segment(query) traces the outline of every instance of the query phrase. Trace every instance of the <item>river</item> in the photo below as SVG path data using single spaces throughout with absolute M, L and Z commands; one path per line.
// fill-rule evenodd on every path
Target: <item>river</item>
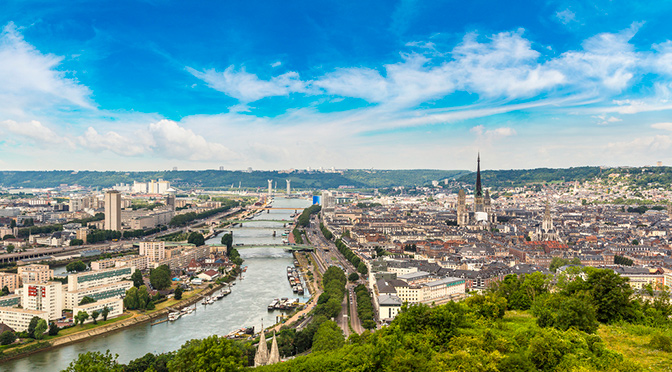
M 260 329 L 262 321 L 266 327 L 273 324 L 279 311 L 269 312 L 266 307 L 275 298 L 298 298 L 291 289 L 286 278 L 286 267 L 293 264 L 292 254 L 276 247 L 254 247 L 255 244 L 282 244 L 283 222 L 273 222 L 267 220 L 288 220 L 294 210 L 271 210 L 255 217 L 256 222 L 244 222 L 243 227 L 233 228 L 234 244 L 245 244 L 237 248 L 248 267 L 241 280 L 237 280 L 231 294 L 211 305 L 204 306 L 199 304 L 196 312 L 185 316 L 174 322 L 167 322 L 153 326 L 147 323 L 78 343 L 57 348 L 0 364 L 0 371 L 61 371 L 80 353 L 91 351 L 104 351 L 109 349 L 113 354 L 119 354 L 118 361 L 124 363 L 150 353 L 162 353 L 176 350 L 189 339 L 204 338 L 211 335 L 225 335 L 233 330 L 245 326 L 255 326 L 255 332 Z M 303 209 L 311 204 L 307 199 L 290 199 L 276 198 L 272 207 Z M 221 237 L 215 237 L 208 240 L 206 244 L 219 244 Z M 301 298 L 301 303 L 307 300 L 308 292 Z M 273 231 L 277 232 L 276 237 L 272 237 Z

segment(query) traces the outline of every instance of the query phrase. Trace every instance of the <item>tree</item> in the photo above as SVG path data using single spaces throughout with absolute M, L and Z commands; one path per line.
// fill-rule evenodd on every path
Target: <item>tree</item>
M 7 345 L 11 344 L 15 341 L 17 337 L 16 336 L 13 332 L 7 330 L 0 334 L 0 345 Z
M 182 298 L 183 291 L 182 291 L 181 287 L 178 286 L 175 290 L 174 297 L 177 300 L 181 300 Z
M 138 308 L 144 310 L 144 309 L 148 309 L 148 305 L 150 304 L 150 300 L 148 291 L 146 286 L 143 285 L 138 289 L 137 294 Z
M 365 275 L 368 273 L 368 270 L 364 262 L 360 262 L 358 266 L 357 265 L 357 270 L 360 274 Z
M 124 302 L 124 306 L 126 309 L 133 310 L 138 308 L 138 300 L 137 293 L 138 289 L 135 287 L 131 287 L 130 289 L 126 291 L 126 294 L 123 301 Z
M 96 310 L 91 313 L 91 317 L 93 320 L 94 324 L 97 324 L 97 318 L 99 317 L 100 313 L 100 311 Z
M 56 324 L 55 322 L 50 322 L 49 326 L 48 335 L 53 336 L 57 335 L 60 329 L 59 328 Z
M 31 320 L 28 327 L 27 334 L 28 332 L 28 337 L 33 338 L 35 338 L 35 330 L 38 323 L 41 319 L 40 317 L 34 316 Z
M 79 303 L 80 306 L 83 305 L 89 304 L 97 301 L 93 298 L 89 296 L 84 296 L 80 302 Z
M 144 282 L 142 274 L 140 270 L 138 269 L 136 269 L 132 275 L 131 278 L 132 282 L 133 280 L 133 285 L 137 288 L 138 288 L 144 284 Z
M 79 246 L 84 244 L 84 241 L 81 239 L 71 239 L 69 245 L 72 246 Z
M 66 265 L 66 270 L 69 272 L 79 272 L 84 271 L 87 269 L 87 265 L 83 262 L 81 260 L 73 262 L 72 262 Z
M 13 253 L 15 249 L 14 245 L 10 244 L 11 245 L 8 245 L 6 249 L 7 253 Z
M 17 220 L 12 219 L 10 222 L 10 228 L 13 229 L 17 226 L 16 221 Z
M 102 310 L 101 313 L 102 318 L 103 316 L 103 321 L 106 321 L 109 314 L 110 310 L 106 305 Z
M 229 252 L 231 249 L 233 245 L 233 237 L 232 233 L 227 233 L 229 234 L 224 234 L 221 239 L 221 244 L 226 246 L 227 248 L 227 254 L 229 254 Z
M 64 372 L 124 372 L 124 367 L 117 362 L 117 354 L 111 355 L 108 349 L 105 353 L 98 352 L 96 351 L 83 353 L 79 354 L 77 359 L 71 362 Z
M 168 369 L 171 371 L 202 371 L 206 372 L 213 371 L 221 372 L 236 371 L 242 371 L 247 363 L 243 363 L 243 354 L 239 347 L 232 341 L 225 338 L 214 335 L 201 340 L 195 339 L 188 341 L 176 352 L 174 358 L 168 362 Z
M 355 281 L 359 280 L 359 276 L 355 271 L 348 276 L 348 280 L 351 282 L 355 282 Z
M 13 235 L 9 234 L 5 235 L 4 235 L 3 239 L 2 237 L 3 240 L 13 239 L 17 238 Z
M 153 288 L 160 290 L 165 289 L 171 286 L 171 272 L 170 268 L 166 265 L 162 265 L 150 271 L 150 282 Z
M 48 330 L 48 326 L 46 320 L 42 319 L 40 319 L 37 324 L 34 330 L 34 336 L 35 339 L 40 340 L 44 338 L 44 333 Z
M 601 322 L 608 323 L 618 320 L 626 320 L 632 317 L 632 304 L 630 300 L 633 290 L 628 283 L 629 279 L 616 274 L 613 270 L 588 268 L 587 271 L 588 277 L 586 281 L 590 289 L 592 300 L 595 307 L 597 319 Z
M 10 293 L 8 287 L 9 286 L 3 286 L 2 288 L 1 295 L 4 296 L 9 294 Z
M 312 350 L 315 352 L 335 350 L 343 346 L 345 340 L 342 331 L 336 322 L 328 320 L 320 325 L 313 338 L 313 345 Z
M 75 323 L 79 322 L 79 324 L 83 326 L 84 322 L 89 318 L 89 314 L 85 311 L 79 311 L 76 317 L 77 322 Z
M 188 237 L 188 242 L 197 246 L 201 246 L 205 244 L 205 240 L 202 234 L 198 232 L 192 232 Z

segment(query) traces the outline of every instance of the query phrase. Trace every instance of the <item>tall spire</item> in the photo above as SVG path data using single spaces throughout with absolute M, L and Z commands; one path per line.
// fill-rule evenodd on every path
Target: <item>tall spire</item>
M 276 338 L 276 336 L 275 331 L 272 340 L 272 344 L 268 360 L 266 365 L 270 365 L 272 364 L 279 363 L 280 361 L 279 350 Z
M 476 186 L 475 195 L 478 196 L 483 196 L 481 183 L 480 164 L 480 151 L 478 154 L 477 163 L 477 167 Z
M 269 357 L 267 345 L 264 333 L 263 323 L 262 323 L 260 339 L 256 352 L 254 360 L 255 367 L 260 366 L 266 365 Z

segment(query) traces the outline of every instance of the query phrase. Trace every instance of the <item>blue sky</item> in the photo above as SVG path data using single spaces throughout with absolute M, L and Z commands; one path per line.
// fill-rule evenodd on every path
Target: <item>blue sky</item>
M 5 1 L 0 7 L 0 169 L 147 170 L 224 168 L 228 169 L 349 168 L 412 168 L 473 169 L 476 152 L 481 151 L 484 168 L 495 169 L 597 165 L 672 165 L 672 2 L 558 1 L 365 1 L 113 1 Z

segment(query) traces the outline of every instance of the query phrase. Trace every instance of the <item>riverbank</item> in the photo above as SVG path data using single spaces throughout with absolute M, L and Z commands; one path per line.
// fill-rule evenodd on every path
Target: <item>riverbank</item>
M 176 309 L 180 309 L 194 304 L 228 284 L 213 284 L 212 288 L 205 287 L 197 293 L 184 299 L 179 301 L 152 311 L 140 313 L 134 311 L 126 312 L 117 319 L 107 324 L 103 324 L 93 328 L 85 329 L 71 334 L 63 335 L 58 335 L 52 338 L 41 341 L 35 341 L 20 347 L 17 353 L 8 354 L 4 353 L 0 355 L 0 362 L 5 362 L 10 360 L 22 358 L 33 354 L 50 350 L 59 347 L 87 340 L 98 336 L 123 330 L 138 325 L 143 324 L 158 318 L 167 317 L 168 313 Z M 13 351 L 18 349 L 9 349 Z

